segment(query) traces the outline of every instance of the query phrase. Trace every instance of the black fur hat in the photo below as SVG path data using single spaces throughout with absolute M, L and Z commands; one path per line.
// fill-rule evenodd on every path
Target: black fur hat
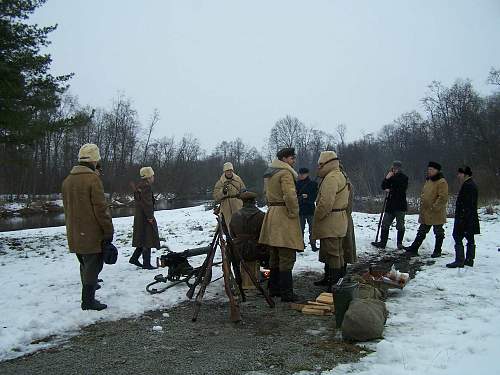
M 276 157 L 280 160 L 291 156 L 295 156 L 295 148 L 291 147 L 292 148 L 284 148 L 278 151 L 276 155 Z
M 458 169 L 458 173 L 460 173 L 470 176 L 472 176 L 472 171 L 470 167 L 468 166 L 464 166 L 459 168 Z
M 428 167 L 434 168 L 440 171 L 442 168 L 440 164 L 436 162 L 432 161 L 431 161 L 428 163 Z

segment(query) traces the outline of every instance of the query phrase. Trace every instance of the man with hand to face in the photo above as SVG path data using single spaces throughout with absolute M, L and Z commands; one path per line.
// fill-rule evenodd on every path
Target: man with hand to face
M 309 177 L 309 169 L 305 168 L 300 168 L 298 178 L 296 185 L 297 194 L 299 205 L 299 215 L 301 228 L 303 236 L 304 237 L 305 226 L 307 221 L 309 232 L 309 241 L 313 252 L 314 251 L 318 251 L 315 241 L 311 239 L 312 231 L 312 224 L 315 208 L 315 202 L 318 190 L 318 184 Z

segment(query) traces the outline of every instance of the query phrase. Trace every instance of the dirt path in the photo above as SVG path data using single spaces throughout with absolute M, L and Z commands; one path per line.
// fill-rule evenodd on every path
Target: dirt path
M 330 369 L 340 363 L 354 362 L 370 352 L 363 346 L 348 344 L 341 341 L 339 332 L 334 329 L 334 318 L 305 316 L 289 308 L 288 304 L 278 302 L 276 309 L 270 309 L 261 297 L 250 297 L 248 301 L 241 304 L 241 311 L 244 322 L 236 325 L 229 322 L 227 302 L 222 301 L 205 301 L 196 324 L 191 321 L 192 303 L 186 302 L 168 310 L 150 312 L 140 317 L 96 324 L 83 329 L 81 334 L 59 346 L 30 355 L 0 363 L 0 373 L 4 375 L 13 374 L 127 374 L 134 373 L 153 374 L 267 374 L 271 375 L 288 374 L 304 370 L 315 371 Z M 358 273 L 367 268 L 367 264 L 376 264 L 377 268 L 388 269 L 394 262 L 401 271 L 410 272 L 412 277 L 422 262 L 383 254 L 378 258 L 364 259 L 355 267 L 354 272 Z M 315 298 L 322 290 L 311 284 L 320 274 L 307 272 L 295 276 L 297 292 L 308 299 Z M 153 326 L 163 326 L 163 331 L 154 331 Z

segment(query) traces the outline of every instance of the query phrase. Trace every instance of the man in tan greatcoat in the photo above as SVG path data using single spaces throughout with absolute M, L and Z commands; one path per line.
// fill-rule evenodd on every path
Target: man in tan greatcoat
M 435 236 L 435 243 L 434 250 L 431 256 L 433 258 L 440 257 L 445 234 L 443 226 L 446 222 L 447 214 L 448 190 L 448 185 L 441 172 L 441 164 L 432 161 L 428 163 L 427 174 L 427 178 L 422 190 L 420 202 L 419 226 L 415 240 L 409 247 L 405 247 L 407 254 L 411 256 L 418 256 L 418 250 L 432 226 Z
M 102 245 L 112 241 L 114 230 L 111 217 L 105 200 L 103 186 L 99 177 L 95 172 L 97 163 L 100 159 L 99 148 L 94 144 L 86 144 L 81 147 L 78 155 L 79 165 L 73 167 L 70 173 L 63 182 L 62 190 L 68 245 L 71 253 L 75 253 L 80 263 L 80 273 L 82 285 L 82 299 L 81 306 L 82 310 L 104 310 L 107 306 L 95 299 L 95 292 L 97 285 L 98 276 L 103 266 Z
M 318 195 L 316 202 L 316 209 L 313 221 L 313 239 L 320 239 L 320 261 L 323 260 L 328 266 L 327 279 L 328 291 L 331 291 L 332 285 L 336 283 L 343 275 L 343 269 L 345 264 L 343 246 L 343 239 L 346 235 L 348 226 L 348 217 L 347 212 L 349 200 L 349 189 L 347 180 L 343 173 L 341 172 L 337 155 L 334 151 L 323 151 L 320 155 L 318 162 L 318 170 L 317 175 L 323 179 L 320 185 Z
M 295 163 L 295 150 L 291 148 L 284 148 L 277 153 L 277 158 L 271 164 L 264 176 L 265 192 L 268 206 L 268 210 L 265 216 L 260 235 L 259 243 L 270 246 L 270 270 L 269 289 L 272 296 L 281 295 L 281 300 L 285 302 L 297 301 L 299 297 L 293 293 L 293 284 L 292 271 L 296 258 L 296 251 L 304 251 L 304 246 L 299 219 L 299 208 L 295 185 L 297 174 L 292 167 Z
M 233 214 L 242 208 L 243 204 L 239 196 L 242 191 L 246 189 L 244 182 L 238 175 L 234 173 L 234 169 L 232 163 L 226 162 L 223 167 L 223 173 L 219 180 L 216 182 L 213 193 L 213 197 L 216 202 L 220 204 L 221 211 L 228 229 L 230 228 L 230 222 Z

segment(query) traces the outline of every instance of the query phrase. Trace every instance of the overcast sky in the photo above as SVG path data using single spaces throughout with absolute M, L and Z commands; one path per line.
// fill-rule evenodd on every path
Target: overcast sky
M 54 74 L 74 72 L 76 76 L 71 81 L 71 93 L 78 96 L 81 105 L 108 107 L 120 91 L 131 98 L 143 124 L 147 121 L 154 108 L 159 108 L 161 120 L 153 136 L 193 134 L 199 138 L 203 147 L 210 149 L 220 141 L 241 137 L 245 142 L 260 148 L 276 120 L 287 114 L 297 117 L 308 125 L 333 133 L 338 123 L 346 123 L 349 140 L 357 138 L 363 133 L 375 132 L 404 112 L 421 108 L 420 99 L 424 96 L 431 81 L 438 80 L 448 85 L 458 78 L 470 78 L 477 89 L 484 94 L 491 92 L 485 81 L 491 67 L 500 68 L 500 0 L 350 1 L 316 0 L 247 0 L 142 0 L 49 0 L 31 19 L 41 25 L 59 24 L 58 29 L 50 35 Z

